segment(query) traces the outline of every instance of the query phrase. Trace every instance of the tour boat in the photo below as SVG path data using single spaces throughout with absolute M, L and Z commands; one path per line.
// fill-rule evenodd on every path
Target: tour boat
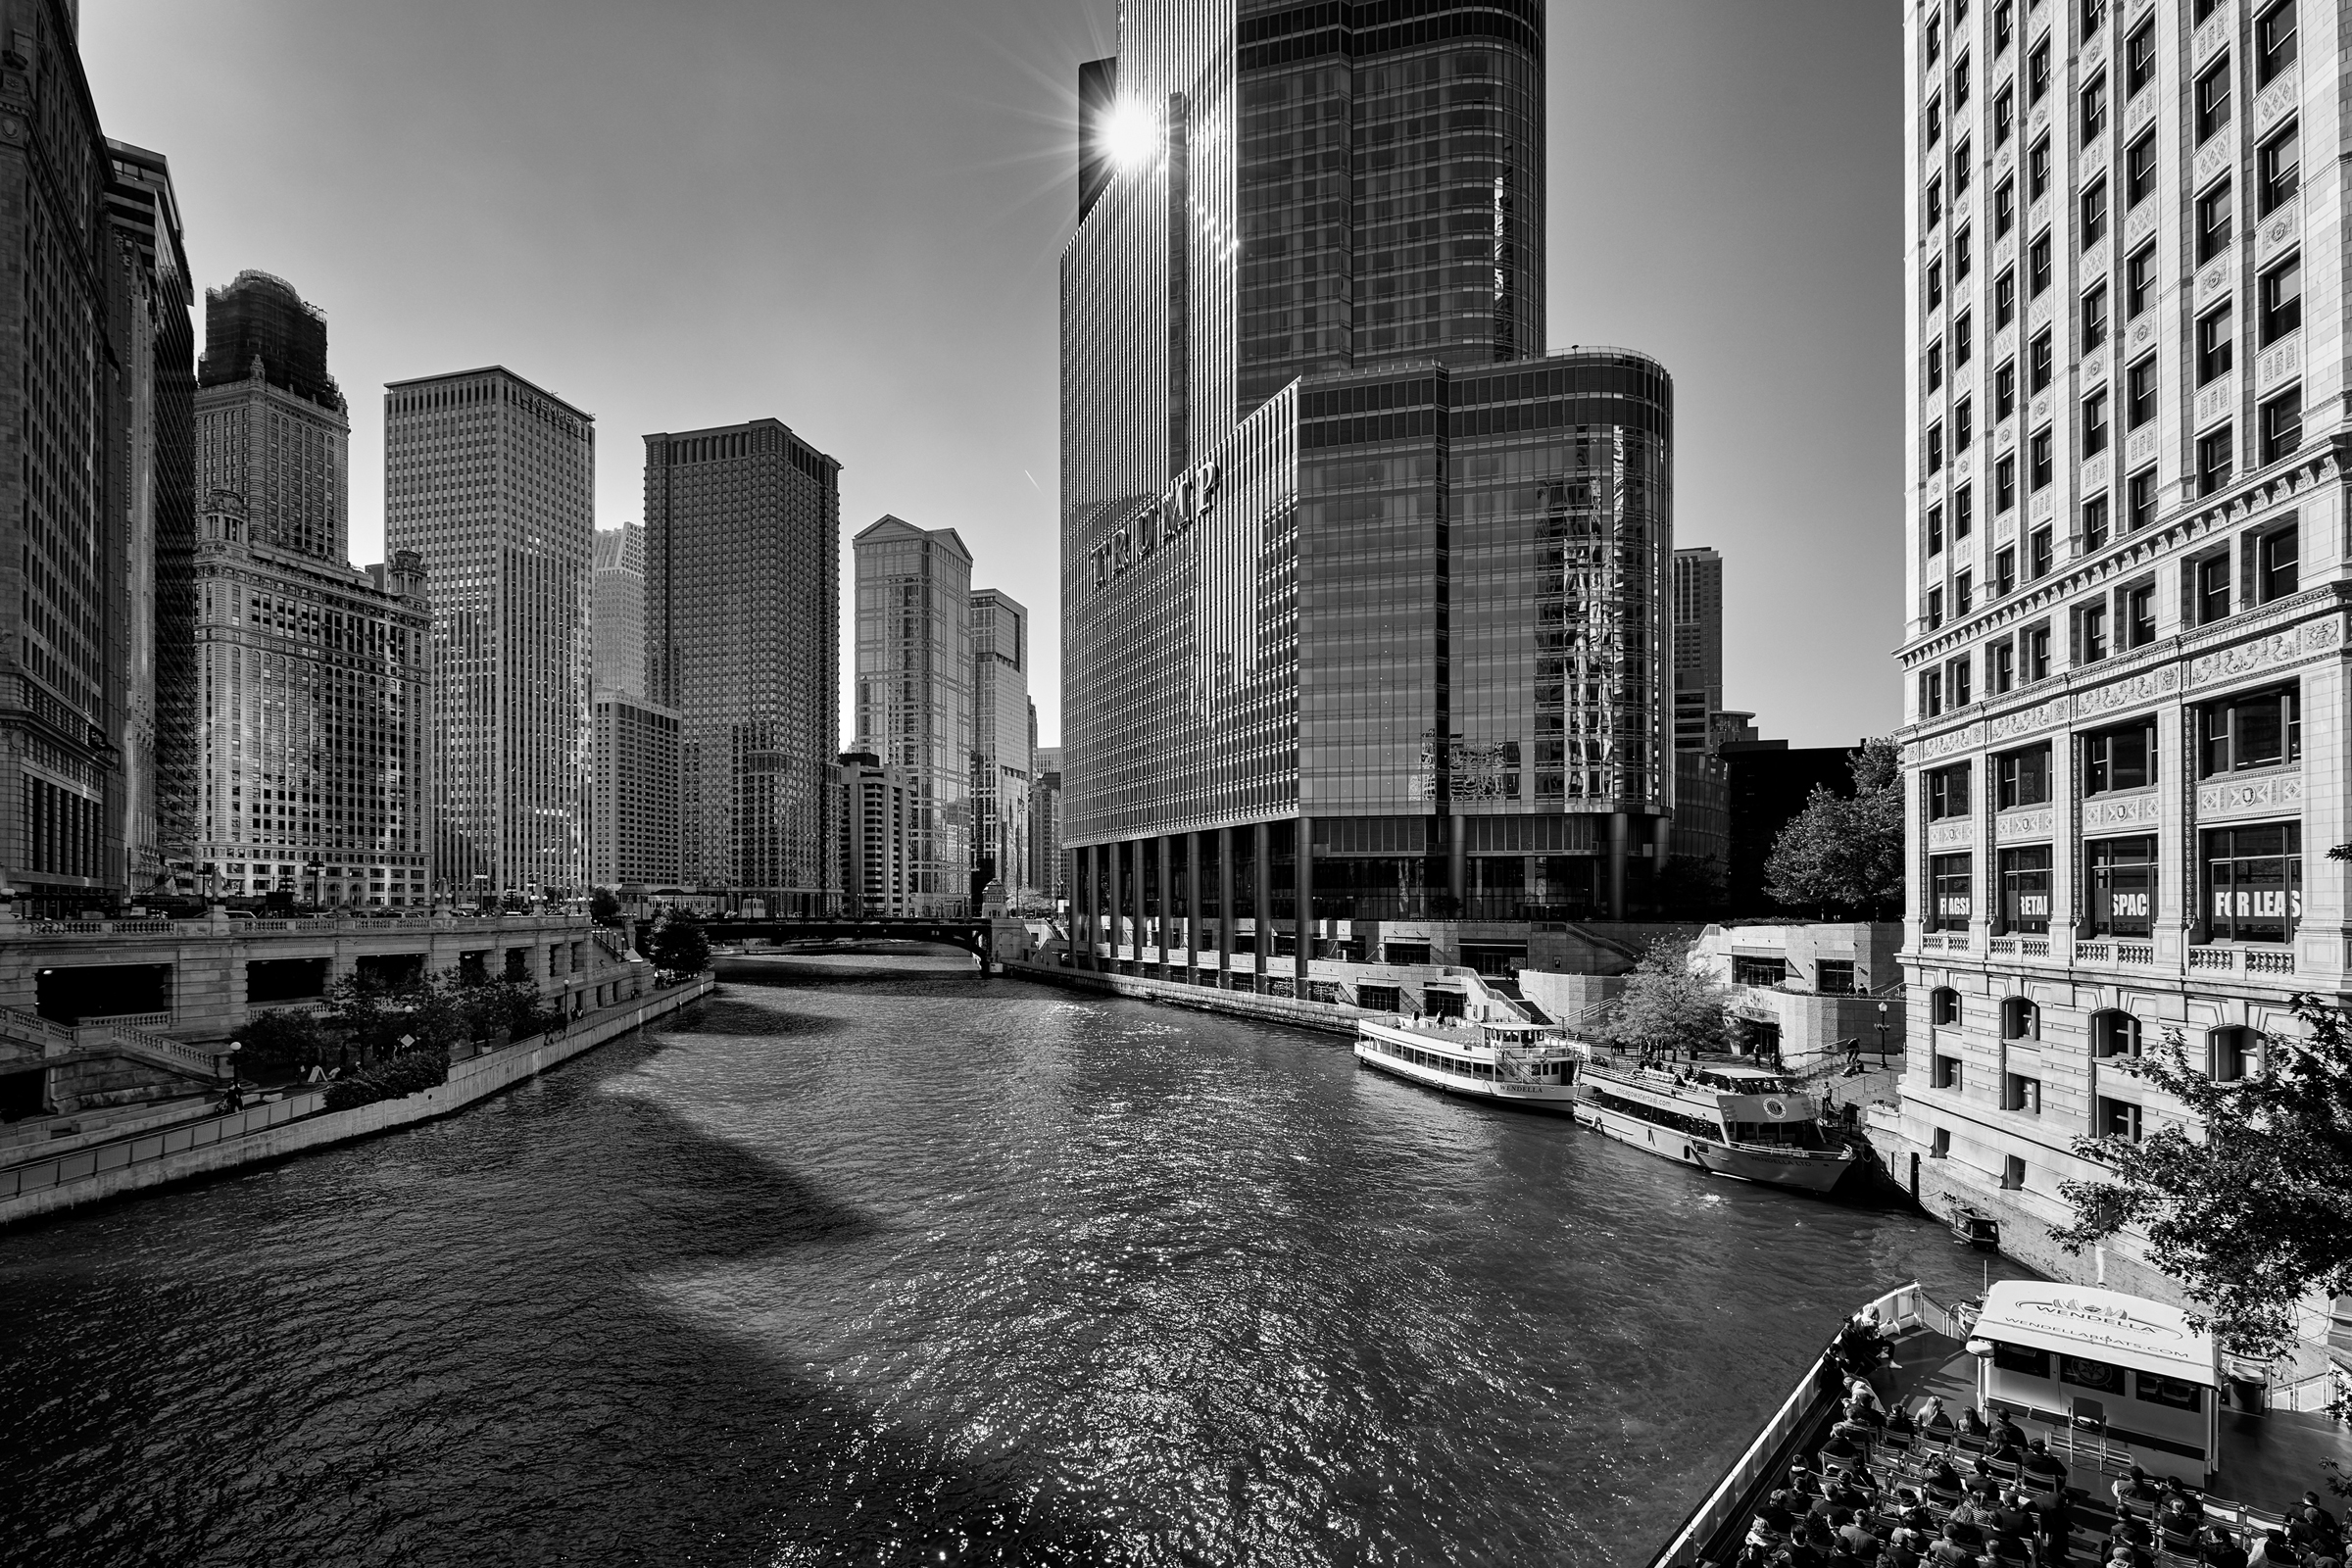
M 1553 1027 L 1515 1018 L 1449 1025 L 1397 1019 L 1358 1019 L 1354 1054 L 1366 1064 L 1393 1075 L 1448 1092 L 1503 1103 L 1563 1112 L 1572 1111 L 1572 1082 L 1581 1063 L 1577 1050 Z
M 1814 1098 L 1793 1092 L 1782 1076 L 1761 1068 L 1733 1065 L 1695 1065 L 1677 1071 L 1592 1063 L 1585 1064 L 1575 1076 L 1573 1115 L 1581 1124 L 1635 1147 L 1725 1176 L 1826 1195 L 1861 1161 L 1854 1146 L 1825 1137 Z

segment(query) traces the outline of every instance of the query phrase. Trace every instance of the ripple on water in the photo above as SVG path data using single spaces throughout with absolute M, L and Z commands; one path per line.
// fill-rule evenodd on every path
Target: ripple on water
M 433 1126 L 0 1237 L 0 1528 L 43 1561 L 241 1563 L 1030 1561 L 1072 1563 L 1635 1561 L 1656 1544 L 1861 1296 L 1905 1277 L 1973 1290 L 1977 1263 L 1934 1225 L 1711 1183 L 1554 1121 L 1470 1107 L 1357 1069 L 1338 1040 L 956 974 L 868 971 L 864 976 L 740 984 L 649 1041 L 617 1044 L 512 1094 Z

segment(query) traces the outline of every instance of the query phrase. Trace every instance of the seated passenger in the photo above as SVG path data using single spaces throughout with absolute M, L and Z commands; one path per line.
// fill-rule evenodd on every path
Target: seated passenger
M 1962 1436 L 1974 1439 L 1984 1439 L 1989 1437 L 1989 1429 L 1981 1411 L 1973 1405 L 1962 1412 L 1959 1423 L 1959 1431 Z
M 1890 1434 L 1904 1435 L 1913 1434 L 1916 1430 L 1912 1416 L 1898 1402 L 1890 1410 L 1886 1418 L 1886 1429 Z
M 1954 1429 L 1954 1424 L 1938 1396 L 1929 1396 L 1916 1412 L 1916 1419 L 1919 1430 L 1937 1436 L 1947 1435 Z
M 2008 1411 L 2000 1412 L 1992 1428 L 1991 1437 L 1994 1454 L 2013 1459 L 2024 1449 L 2026 1440 L 2024 1432 L 2015 1422 Z
M 2021 1462 L 2022 1469 L 2029 1474 L 2063 1479 L 2067 1473 L 2067 1465 L 2049 1452 L 2047 1441 L 2037 1437 L 2031 1441 Z
M 2159 1495 L 2158 1490 L 2142 1467 L 2135 1463 L 2130 1465 L 2126 1475 L 2114 1483 L 2110 1489 L 2120 1510 L 2127 1501 L 2152 1505 Z
M 1834 1431 L 1822 1446 L 1821 1451 L 1825 1458 L 1857 1459 L 1860 1455 L 1860 1449 L 1841 1428 Z
M 1847 1421 L 1866 1426 L 1874 1430 L 1884 1430 L 1887 1419 L 1878 1408 L 1874 1398 L 1866 1397 L 1867 1385 L 1857 1383 L 1856 1388 L 1866 1391 L 1852 1398 L 1846 1406 L 1845 1417 Z
M 1964 1487 L 1971 1494 L 1987 1499 L 1997 1497 L 2001 1489 L 1998 1479 L 1991 1472 L 1986 1458 L 1979 1457 L 1973 1461 L 1971 1472 L 1964 1482 Z

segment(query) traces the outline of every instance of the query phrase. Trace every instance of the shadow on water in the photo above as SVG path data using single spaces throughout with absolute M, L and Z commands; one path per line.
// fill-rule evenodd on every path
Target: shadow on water
M 877 1233 L 876 1220 L 814 1183 L 705 1133 L 661 1105 L 579 1073 L 513 1102 L 514 1115 L 479 1115 L 410 1139 L 389 1170 L 381 1143 L 241 1182 L 173 1195 L 93 1225 L 0 1242 L 0 1533 L 41 1563 L 276 1564 L 549 1562 L 1102 1561 L 1111 1549 L 1017 1454 L 965 1463 L 937 1435 L 875 1417 L 844 1386 L 803 1370 L 793 1347 L 710 1331 L 660 1298 L 662 1278 L 766 1261 L 801 1267 Z

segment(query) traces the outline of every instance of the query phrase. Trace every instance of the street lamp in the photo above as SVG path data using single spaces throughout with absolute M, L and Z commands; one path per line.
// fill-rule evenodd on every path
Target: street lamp
M 313 885 L 313 906 L 318 907 L 322 906 L 322 880 L 324 861 L 315 854 L 305 861 L 306 868 L 311 874 Z
M 1883 1000 L 1877 1005 L 1877 1026 L 1879 1041 L 1880 1066 L 1884 1068 L 1886 1061 L 1886 1033 L 1888 1026 L 1888 1003 Z

